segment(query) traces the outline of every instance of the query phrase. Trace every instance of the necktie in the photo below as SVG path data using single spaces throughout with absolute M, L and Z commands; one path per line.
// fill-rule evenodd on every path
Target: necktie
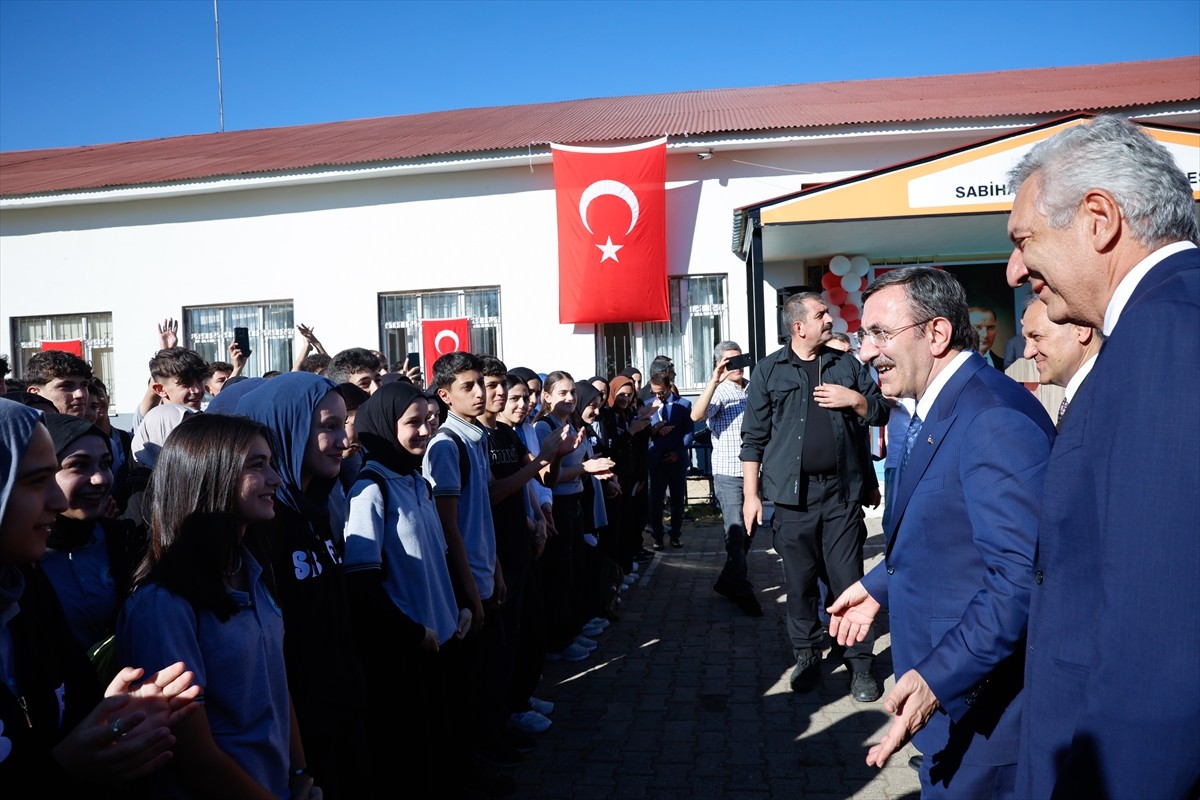
M 911 452 L 922 427 L 923 422 L 919 416 L 914 413 L 906 432 L 904 446 L 904 454 L 901 464 L 901 471 L 907 465 L 909 458 Z
M 1067 411 L 1070 402 L 1064 397 L 1059 406 L 1057 420 L 1057 424 L 1060 425 Z

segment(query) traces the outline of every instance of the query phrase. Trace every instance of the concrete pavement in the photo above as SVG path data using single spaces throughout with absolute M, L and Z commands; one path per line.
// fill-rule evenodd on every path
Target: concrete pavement
M 882 798 L 918 798 L 920 781 L 906 763 L 915 752 L 909 744 L 881 771 L 863 763 L 870 744 L 880 740 L 889 720 L 881 702 L 857 703 L 848 696 L 849 671 L 826 653 L 821 687 L 809 695 L 792 694 L 787 685 L 793 661 L 785 630 L 781 564 L 765 536 L 759 536 L 749 557 L 750 575 L 766 613 L 763 618 L 750 618 L 711 589 L 725 559 L 720 523 L 694 524 L 685 524 L 682 550 L 667 549 L 643 567 L 643 577 L 625 594 L 621 619 L 599 638 L 599 646 L 589 659 L 576 663 L 547 663 L 538 696 L 556 703 L 551 730 L 537 737 L 538 748 L 514 774 L 520 798 L 598 800 L 604 798 L 670 800 L 730 800 Z M 877 638 L 875 671 L 888 691 L 892 685 L 889 635 Z M 883 543 L 877 511 L 868 517 L 867 568 L 881 557 Z

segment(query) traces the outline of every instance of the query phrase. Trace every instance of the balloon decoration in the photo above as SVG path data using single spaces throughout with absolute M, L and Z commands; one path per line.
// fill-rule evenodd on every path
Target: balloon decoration
M 828 271 L 823 275 L 821 282 L 824 296 L 829 306 L 829 312 L 833 320 L 833 329 L 838 332 L 853 333 L 860 329 L 862 308 L 862 293 L 866 287 L 871 269 L 871 263 L 867 257 L 860 255 L 851 257 L 836 255 L 830 259 Z

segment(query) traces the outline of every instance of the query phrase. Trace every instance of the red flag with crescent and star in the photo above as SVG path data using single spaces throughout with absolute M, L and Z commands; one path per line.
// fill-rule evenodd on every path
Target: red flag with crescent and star
M 665 190 L 666 138 L 646 143 L 616 148 L 586 148 L 551 144 L 558 220 L 560 323 L 596 323 L 670 320 L 667 280 Z
M 434 362 L 441 356 L 458 351 L 470 352 L 469 319 L 463 318 L 422 320 L 423 360 L 423 369 L 427 382 L 432 380 Z

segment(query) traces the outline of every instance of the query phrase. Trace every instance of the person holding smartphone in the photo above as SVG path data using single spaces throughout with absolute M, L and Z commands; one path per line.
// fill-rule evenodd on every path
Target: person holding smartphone
M 714 348 L 715 368 L 711 380 L 692 406 L 691 417 L 694 422 L 704 421 L 711 432 L 713 487 L 724 521 L 726 561 L 713 590 L 734 602 L 749 616 L 762 617 L 763 611 L 747 575 L 746 556 L 749 550 L 754 529 L 744 524 L 742 515 L 743 495 L 742 465 L 740 459 L 742 419 L 745 411 L 748 383 L 744 376 L 744 367 L 751 365 L 750 357 L 742 354 L 740 346 L 732 341 L 722 341 Z

